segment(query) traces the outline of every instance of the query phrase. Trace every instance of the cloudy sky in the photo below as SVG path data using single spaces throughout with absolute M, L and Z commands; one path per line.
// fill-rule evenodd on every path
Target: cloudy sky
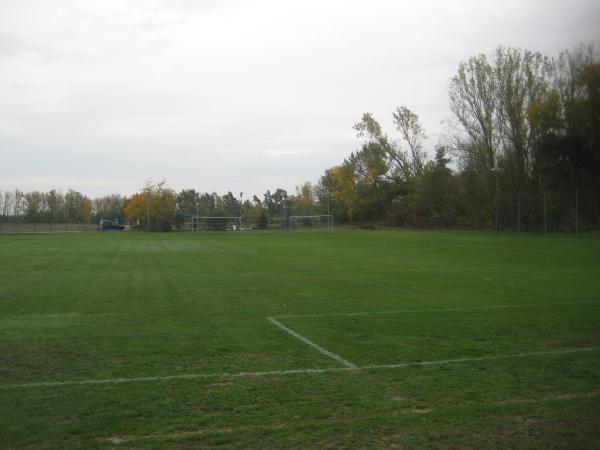
M 531 49 L 553 56 L 582 42 L 600 44 L 600 2 L 596 0 L 502 0 L 418 1 L 238 0 L 70 1 L 0 0 L 0 189 L 77 189 L 93 197 L 114 192 L 130 195 L 148 180 L 165 180 L 175 189 L 190 187 L 203 191 L 261 193 L 281 186 L 289 191 L 305 180 L 317 181 L 324 169 L 338 163 L 360 144 L 351 127 L 366 110 L 374 114 L 390 135 L 396 135 L 390 116 L 395 107 L 404 104 L 419 114 L 429 135 L 428 146 L 434 145 L 444 127 L 439 123 L 449 117 L 447 86 L 460 61 L 479 53 L 489 53 L 499 44 Z

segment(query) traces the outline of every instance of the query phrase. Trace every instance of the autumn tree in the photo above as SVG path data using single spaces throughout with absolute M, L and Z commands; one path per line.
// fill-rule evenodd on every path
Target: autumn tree
M 312 215 L 316 213 L 315 209 L 316 207 L 316 195 L 314 186 L 309 182 L 305 182 L 304 184 L 296 187 L 296 193 L 293 199 L 292 212 L 295 215 Z
M 391 115 L 401 136 L 400 140 L 393 140 L 383 133 L 380 125 L 370 113 L 363 114 L 361 120 L 352 127 L 357 131 L 357 137 L 362 137 L 364 141 L 360 149 L 352 153 L 343 163 L 345 172 L 354 172 L 354 204 L 352 208 L 354 217 L 359 220 L 368 221 L 384 219 L 395 223 L 399 212 L 404 215 L 407 208 L 398 208 L 396 202 L 400 201 L 407 207 L 407 200 L 414 196 L 417 183 L 426 162 L 426 154 L 423 148 L 425 133 L 416 114 L 404 106 L 400 106 Z
M 171 231 L 174 224 L 176 209 L 176 193 L 172 189 L 168 188 L 165 181 L 157 183 L 148 182 L 141 192 L 134 194 L 126 204 L 124 208 L 125 213 L 130 223 L 145 229 L 152 231 Z

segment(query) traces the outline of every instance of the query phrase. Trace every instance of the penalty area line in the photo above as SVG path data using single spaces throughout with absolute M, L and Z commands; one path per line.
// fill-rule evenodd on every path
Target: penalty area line
M 261 377 L 295 375 L 306 375 L 328 373 L 402 369 L 414 367 L 443 365 L 459 363 L 520 358 L 599 351 L 600 347 L 577 348 L 497 355 L 426 361 L 381 365 L 374 365 L 358 367 L 331 367 L 325 368 L 281 370 L 233 373 L 225 372 L 206 374 L 185 374 L 166 376 L 155 376 L 123 378 L 79 380 L 48 382 L 41 382 L 0 385 L 0 390 L 12 390 L 22 388 L 49 387 L 56 387 L 78 385 L 103 385 L 142 382 L 219 378 L 224 379 Z
M 390 369 L 405 368 L 415 366 L 430 366 L 466 362 L 472 362 L 492 360 L 511 359 L 550 355 L 587 352 L 596 351 L 600 349 L 600 347 L 584 347 L 586 348 L 564 349 L 543 351 L 518 353 L 503 355 L 491 355 L 476 357 L 468 357 L 429 361 L 423 361 L 411 363 L 388 364 L 363 366 L 359 370 L 382 369 Z
M 502 305 L 465 306 L 445 308 L 425 309 L 403 310 L 375 311 L 363 311 L 347 313 L 334 313 L 312 314 L 290 314 L 273 316 L 273 318 L 281 319 L 290 318 L 309 318 L 332 317 L 351 317 L 358 316 L 381 315 L 409 314 L 414 313 L 444 312 L 469 311 L 503 309 L 524 308 L 533 307 L 556 306 L 585 305 L 583 304 L 600 304 L 600 301 L 593 301 L 554 302 L 542 303 L 516 304 Z
M 324 348 L 313 342 L 291 329 L 286 326 L 272 317 L 266 318 L 273 324 L 279 328 L 292 336 L 298 340 L 311 347 L 317 351 L 333 359 L 346 367 L 350 369 L 357 369 L 357 366 L 338 355 Z

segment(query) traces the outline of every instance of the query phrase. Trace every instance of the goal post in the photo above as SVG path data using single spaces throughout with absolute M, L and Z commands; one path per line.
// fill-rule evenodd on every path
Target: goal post
M 241 231 L 241 217 L 237 216 L 192 216 L 191 221 L 191 232 L 204 231 Z
M 288 222 L 286 218 L 284 217 L 268 217 L 267 222 L 267 226 L 268 230 L 286 230 L 288 227 Z
M 329 231 L 333 230 L 334 224 L 333 215 L 328 214 L 326 215 L 297 215 L 289 217 L 289 226 L 290 230 L 313 230 L 324 229 Z

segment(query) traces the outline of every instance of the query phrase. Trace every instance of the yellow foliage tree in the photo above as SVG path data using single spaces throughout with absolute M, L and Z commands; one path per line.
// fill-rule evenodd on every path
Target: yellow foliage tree
M 141 193 L 134 194 L 124 207 L 124 211 L 127 218 L 130 223 L 144 229 L 155 231 L 171 231 L 174 223 L 176 212 L 176 192 L 167 187 L 165 181 L 155 184 L 148 182 Z

